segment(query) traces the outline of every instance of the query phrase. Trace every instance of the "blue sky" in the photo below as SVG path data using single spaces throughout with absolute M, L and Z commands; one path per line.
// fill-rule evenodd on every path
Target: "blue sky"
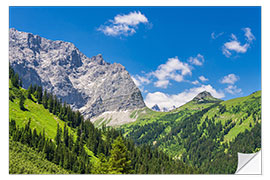
M 61 40 L 74 43 L 84 54 L 90 57 L 101 53 L 106 61 L 111 63 L 116 62 L 124 65 L 142 92 L 147 105 L 151 106 L 157 103 L 161 107 L 179 106 L 188 101 L 201 91 L 207 90 L 214 96 L 225 100 L 237 97 L 249 95 L 253 92 L 261 89 L 261 7 L 10 7 L 10 26 L 22 31 L 30 32 L 52 40 Z

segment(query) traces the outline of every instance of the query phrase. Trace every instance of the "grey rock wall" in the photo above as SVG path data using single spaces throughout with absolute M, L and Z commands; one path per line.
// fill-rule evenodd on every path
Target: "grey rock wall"
M 137 87 L 124 67 L 120 64 L 116 63 L 112 64 L 105 62 L 100 54 L 91 58 L 87 57 L 76 48 L 72 43 L 61 41 L 52 41 L 30 33 L 22 32 L 12 28 L 9 34 L 9 59 L 10 65 L 14 68 L 15 72 L 18 72 L 23 81 L 23 87 L 28 88 L 30 84 L 36 84 L 41 85 L 50 92 L 52 92 L 64 101 L 71 105 L 74 109 L 78 109 L 88 118 L 99 115 L 104 112 L 109 111 L 121 111 L 138 109 L 145 107 L 145 105 L 140 91 Z

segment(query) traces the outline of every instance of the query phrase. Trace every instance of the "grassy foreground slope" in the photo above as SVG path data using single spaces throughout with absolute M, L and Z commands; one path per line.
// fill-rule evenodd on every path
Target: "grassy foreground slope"
M 20 108 L 19 101 L 20 101 L 19 97 L 22 95 L 26 97 L 26 90 L 22 88 L 19 89 L 13 86 L 11 82 L 10 82 L 9 86 L 9 90 L 10 96 L 14 97 L 14 99 L 10 100 L 9 101 L 9 119 L 15 119 L 18 126 L 23 127 L 31 118 L 31 125 L 30 125 L 32 129 L 36 129 L 38 133 L 42 133 L 44 128 L 46 137 L 53 140 L 55 138 L 57 131 L 57 124 L 59 124 L 59 127 L 63 129 L 65 122 L 61 120 L 56 116 L 49 112 L 49 110 L 44 108 L 42 104 L 37 104 L 39 103 L 33 102 L 36 100 L 34 96 L 32 96 L 33 101 L 29 99 L 25 98 L 24 104 L 25 110 L 21 110 Z M 76 137 L 76 133 L 72 129 L 68 127 L 69 131 Z
M 10 139 L 9 144 L 9 173 L 12 174 L 68 174 L 70 173 L 61 167 L 49 161 L 45 158 L 45 154 L 41 152 L 37 152 L 31 148 L 18 142 L 16 142 Z
M 49 140 L 55 144 L 55 140 L 57 133 L 57 129 L 58 127 L 63 130 L 65 126 L 71 138 L 75 141 L 77 137 L 76 129 L 70 127 L 65 124 L 68 122 L 65 122 L 55 115 L 49 112 L 49 110 L 44 108 L 42 104 L 38 104 L 37 100 L 33 94 L 31 94 L 31 99 L 27 98 L 27 90 L 20 87 L 15 87 L 11 81 L 9 81 L 9 121 L 15 121 L 17 129 L 24 129 L 31 119 L 30 127 L 33 135 L 33 130 L 35 130 L 37 134 L 44 134 L 45 138 Z M 48 155 L 44 153 L 45 149 L 43 151 L 39 151 L 37 147 L 30 147 L 26 142 L 22 143 L 17 141 L 14 141 L 12 135 L 9 140 L 9 173 L 12 174 L 69 174 L 74 172 L 67 170 L 51 161 L 48 160 Z M 89 156 L 91 161 L 95 162 L 97 158 L 94 156 L 92 151 L 85 147 Z M 24 104 L 23 102 L 24 110 L 20 106 L 20 102 L 23 95 L 24 99 Z M 31 146 L 39 146 L 39 144 L 33 145 Z M 11 128 L 9 132 L 13 131 Z M 30 139 L 26 140 L 29 141 Z

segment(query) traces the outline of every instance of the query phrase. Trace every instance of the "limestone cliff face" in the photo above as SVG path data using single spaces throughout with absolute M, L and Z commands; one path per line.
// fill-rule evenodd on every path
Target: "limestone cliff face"
M 76 48 L 72 43 L 60 41 L 52 41 L 30 33 L 22 32 L 12 28 L 9 34 L 9 60 L 10 64 L 23 80 L 23 87 L 27 89 L 30 84 L 36 84 L 41 85 L 46 89 L 55 94 L 64 101 L 71 105 L 74 109 L 78 109 L 88 118 L 99 115 L 108 111 L 122 111 L 138 109 L 145 106 L 141 93 L 134 83 L 129 74 L 122 65 L 116 63 L 112 64 L 105 62 L 100 54 L 91 58 L 87 57 Z

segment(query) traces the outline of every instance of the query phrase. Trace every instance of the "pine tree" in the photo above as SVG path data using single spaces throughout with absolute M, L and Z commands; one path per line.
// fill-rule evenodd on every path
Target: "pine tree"
M 35 93 L 35 95 L 38 87 L 36 83 L 35 85 L 34 83 L 33 90 L 32 94 Z M 36 95 L 35 96 L 36 98 Z
M 22 111 L 26 110 L 24 106 L 25 98 L 22 94 L 20 97 L 19 105 L 21 110 L 24 110 Z
M 29 88 L 28 86 L 28 90 L 29 90 L 31 94 L 34 93 L 32 84 L 30 84 Z
M 39 139 L 36 128 L 34 128 L 32 136 L 33 141 L 32 139 L 34 147 L 37 148 L 38 147 L 38 143 Z
M 30 127 L 31 122 L 31 118 L 30 117 L 26 125 L 25 126 L 25 131 L 30 131 L 31 130 Z
M 111 154 L 109 161 L 109 173 L 114 174 L 127 174 L 131 173 L 131 168 L 130 163 L 131 165 L 131 160 L 128 159 L 128 151 L 121 136 L 118 136 L 114 141 L 112 145 L 112 148 L 110 152 Z
M 68 147 L 69 139 L 67 126 L 65 123 L 64 127 L 64 131 L 63 134 L 64 132 L 63 137 L 64 135 L 63 139 L 64 137 L 64 142 L 66 146 L 67 147 Z
M 49 108 L 48 107 L 48 99 L 47 90 L 45 89 L 42 99 L 42 103 L 45 109 Z
M 33 93 L 33 89 L 32 84 L 28 87 L 27 92 L 27 98 L 31 100 L 33 100 L 31 94 Z
M 85 135 L 83 134 L 85 133 L 82 133 L 79 140 L 79 147 L 78 145 L 79 149 L 78 147 L 78 153 L 81 154 L 83 150 L 84 142 L 83 140 Z
M 53 98 L 52 94 L 49 94 L 48 103 L 48 108 L 51 113 L 52 113 L 53 109 Z
M 58 100 L 56 95 L 54 95 L 53 98 L 53 114 L 56 115 L 58 114 Z
M 102 139 L 99 139 L 97 151 L 97 154 L 104 153 L 104 144 Z
M 22 87 L 22 80 L 23 79 L 19 78 L 19 86 Z
M 19 88 L 19 76 L 16 72 L 15 75 L 14 75 L 11 77 L 11 81 L 14 87 Z
M 42 87 L 40 86 L 38 86 L 37 91 L 37 98 L 38 104 L 41 104 L 42 102 Z
M 59 125 L 59 122 L 57 125 L 57 133 L 55 139 L 56 144 L 58 147 L 61 141 L 61 135 L 62 137 Z
M 74 138 L 72 134 L 70 134 L 68 140 L 69 149 L 72 150 L 73 145 L 74 141 L 73 143 L 73 138 Z M 82 144 L 82 146 L 83 146 L 83 145 Z
M 9 78 L 11 79 L 15 74 L 15 73 L 12 67 L 9 65 Z
M 99 161 L 96 164 L 95 168 L 92 169 L 92 173 L 95 174 L 107 174 L 111 173 L 109 171 L 109 165 L 108 160 L 107 160 L 105 155 L 102 153 L 101 153 L 97 155 Z

